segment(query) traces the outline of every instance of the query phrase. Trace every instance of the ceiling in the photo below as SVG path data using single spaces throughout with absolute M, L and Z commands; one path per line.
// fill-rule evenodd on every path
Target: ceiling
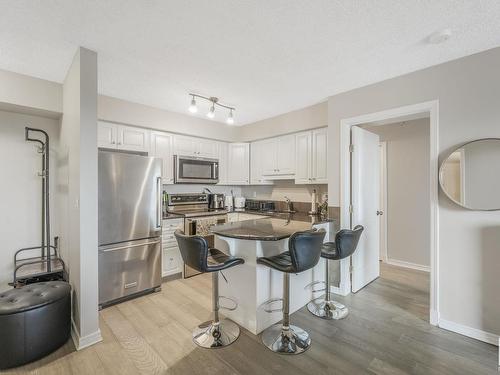
M 98 52 L 99 74 L 99 93 L 186 114 L 189 103 L 188 91 L 218 97 L 222 103 L 236 106 L 235 118 L 238 125 L 250 123 L 318 103 L 331 95 L 495 47 L 500 46 L 500 0 L 358 0 L 259 0 L 245 1 L 223 0 L 142 1 L 130 0 L 84 1 L 66 0 L 0 0 L 0 68 L 53 81 L 62 82 L 78 45 Z M 425 42 L 430 33 L 449 27 L 454 35 L 444 44 L 435 45 Z M 219 110 L 215 120 L 224 121 L 227 112 Z M 199 109 L 199 116 L 206 114 L 207 106 Z

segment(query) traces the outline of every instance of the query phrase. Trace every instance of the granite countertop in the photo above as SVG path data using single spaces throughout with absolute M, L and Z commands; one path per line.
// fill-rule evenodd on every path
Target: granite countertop
M 297 220 L 287 220 L 275 217 L 268 217 L 270 218 L 265 218 L 235 222 L 212 226 L 209 231 L 219 236 L 240 239 L 251 240 L 276 241 L 290 237 L 294 232 L 301 231 L 310 230 L 314 223 Z
M 167 212 L 168 213 L 163 213 L 162 218 L 162 220 L 166 220 L 173 219 L 183 218 L 184 216 L 178 214 Z
M 261 215 L 288 220 L 306 222 L 313 224 L 319 224 L 331 222 L 335 222 L 335 219 L 318 215 L 310 215 L 306 213 L 302 212 L 288 213 L 283 212 L 267 211 L 246 210 L 242 211 L 233 211 L 238 212 L 257 215 Z

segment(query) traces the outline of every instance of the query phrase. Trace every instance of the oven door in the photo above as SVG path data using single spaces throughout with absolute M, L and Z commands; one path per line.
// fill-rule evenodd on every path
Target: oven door
M 210 232 L 209 228 L 214 225 L 227 223 L 227 215 L 213 215 L 215 216 L 194 217 L 185 219 L 185 233 L 189 235 L 198 235 L 204 237 L 207 241 L 209 248 L 214 246 L 214 235 Z M 184 264 L 184 278 L 188 278 L 200 274 L 198 271 Z
M 215 184 L 219 182 L 219 161 L 216 159 L 203 158 L 184 156 L 174 155 L 174 183 L 190 183 L 211 184 Z

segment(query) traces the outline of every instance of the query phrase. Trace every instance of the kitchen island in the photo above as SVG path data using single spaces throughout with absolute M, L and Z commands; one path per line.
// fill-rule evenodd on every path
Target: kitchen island
M 268 327 L 280 321 L 283 313 L 277 311 L 269 313 L 263 309 L 275 310 L 281 307 L 281 303 L 277 302 L 265 305 L 266 301 L 283 297 L 283 273 L 258 264 L 257 257 L 272 256 L 288 250 L 288 239 L 294 232 L 308 230 L 313 228 L 326 230 L 325 241 L 329 241 L 330 236 L 334 235 L 334 221 L 328 219 L 318 220 L 316 216 L 310 217 L 303 215 L 300 219 L 291 217 L 276 217 L 256 219 L 218 225 L 211 227 L 211 232 L 215 234 L 215 247 L 231 255 L 244 258 L 245 264 L 223 271 L 224 277 L 219 278 L 219 291 L 221 296 L 233 298 L 238 302 L 238 308 L 233 311 L 223 311 L 223 314 L 254 334 L 258 334 Z M 324 260 L 321 258 L 318 264 L 313 268 L 297 275 L 293 273 L 290 278 L 290 313 L 296 311 L 308 303 L 313 297 L 311 289 L 305 287 L 313 281 L 324 280 Z M 222 298 L 221 305 L 226 304 Z

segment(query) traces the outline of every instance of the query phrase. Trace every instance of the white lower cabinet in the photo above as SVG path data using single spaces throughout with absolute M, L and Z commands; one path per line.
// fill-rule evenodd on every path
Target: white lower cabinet
M 178 219 L 169 219 L 163 221 L 162 236 L 162 277 L 168 276 L 183 272 L 183 263 L 179 248 L 174 234 L 175 230 L 184 228 L 184 220 L 181 218 Z

